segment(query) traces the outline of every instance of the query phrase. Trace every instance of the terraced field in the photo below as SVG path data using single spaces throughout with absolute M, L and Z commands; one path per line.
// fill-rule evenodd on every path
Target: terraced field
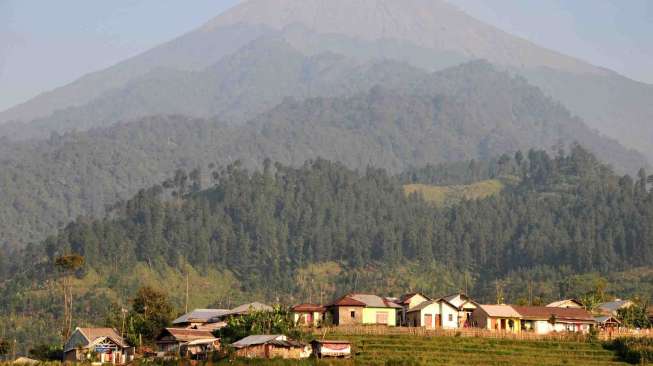
M 348 336 L 340 337 L 353 341 L 357 353 L 355 365 L 475 365 L 545 366 L 558 365 L 626 365 L 617 360 L 614 353 L 605 349 L 599 344 L 572 342 L 532 341 L 505 340 L 482 338 L 448 337 L 394 336 Z

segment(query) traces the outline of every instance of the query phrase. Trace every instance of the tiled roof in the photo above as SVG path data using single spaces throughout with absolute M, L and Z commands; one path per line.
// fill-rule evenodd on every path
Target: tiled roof
M 532 319 L 547 320 L 554 316 L 558 320 L 575 320 L 580 321 L 593 322 L 594 318 L 589 312 L 584 309 L 576 308 L 543 307 L 530 306 L 512 306 L 523 318 Z
M 521 316 L 514 308 L 508 305 L 479 305 L 478 307 L 488 314 L 488 315 L 492 317 L 515 318 L 520 318 Z
M 192 321 L 199 322 L 207 322 L 212 318 L 221 316 L 230 311 L 226 309 L 195 309 L 193 311 L 183 315 L 173 321 L 172 324 L 178 324 L 187 323 Z
M 553 302 L 545 306 L 550 307 L 562 307 L 565 303 L 570 302 L 572 302 L 582 307 L 583 305 L 579 300 L 573 299 L 563 299 L 565 300 L 561 300 Z
M 379 296 L 371 294 L 350 294 L 349 297 L 364 304 L 368 307 L 377 307 L 381 308 L 385 307 L 397 308 L 401 307 L 397 304 Z
M 419 295 L 423 297 L 428 301 L 432 299 L 428 297 L 421 293 L 417 292 L 414 292 L 412 293 L 405 294 L 401 296 L 398 303 L 401 304 L 408 304 L 409 300 L 413 297 Z
M 95 341 L 100 338 L 108 338 L 118 345 L 122 347 L 128 347 L 128 344 L 124 340 L 114 329 L 110 328 L 78 328 L 81 333 L 89 340 L 89 344 Z
M 439 299 L 423 302 L 409 310 L 407 311 L 410 312 L 420 311 L 433 304 L 444 303 L 452 308 L 457 310 L 458 308 L 445 299 L 441 298 Z
M 292 307 L 291 310 L 297 312 L 322 312 L 326 311 L 325 307 L 321 305 L 315 304 L 300 304 Z
M 187 342 L 200 339 L 207 339 L 214 338 L 213 334 L 207 330 L 203 330 L 180 328 L 165 328 L 161 335 L 159 335 L 159 339 L 167 333 L 174 337 L 178 341 L 183 342 Z

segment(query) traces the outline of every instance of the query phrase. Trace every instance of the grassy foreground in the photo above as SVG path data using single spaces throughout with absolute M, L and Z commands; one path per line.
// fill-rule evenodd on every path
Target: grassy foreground
M 482 338 L 448 337 L 430 337 L 395 335 L 383 336 L 339 336 L 335 338 L 352 340 L 357 354 L 353 360 L 337 360 L 325 361 L 309 360 L 301 362 L 295 361 L 237 361 L 223 364 L 238 365 L 331 365 L 410 366 L 433 365 L 456 365 L 487 366 L 499 365 L 520 366 L 584 365 L 591 366 L 616 365 L 628 365 L 618 360 L 614 352 L 604 349 L 601 344 L 561 341 L 537 341 L 505 340 Z

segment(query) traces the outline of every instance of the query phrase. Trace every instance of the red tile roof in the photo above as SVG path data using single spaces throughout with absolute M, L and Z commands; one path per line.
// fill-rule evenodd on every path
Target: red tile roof
M 563 308 L 547 307 L 525 306 L 512 306 L 524 319 L 532 319 L 547 320 L 551 318 L 552 316 L 561 321 L 568 320 L 572 320 L 594 322 L 594 317 L 587 310 L 578 308 Z
M 186 342 L 201 339 L 208 339 L 215 338 L 211 332 L 207 330 L 202 330 L 183 328 L 165 328 L 162 332 L 156 339 L 160 339 L 167 334 L 171 335 L 176 341 Z
M 316 304 L 300 304 L 292 307 L 291 310 L 295 312 L 323 312 L 327 310 L 324 306 Z

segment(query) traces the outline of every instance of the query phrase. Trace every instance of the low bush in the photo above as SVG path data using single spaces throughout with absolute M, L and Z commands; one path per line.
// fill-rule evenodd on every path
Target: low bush
M 634 364 L 647 364 L 653 361 L 653 339 L 647 337 L 639 338 L 629 337 L 631 338 L 619 338 L 605 344 L 605 347 L 616 352 L 619 357 L 624 361 Z

